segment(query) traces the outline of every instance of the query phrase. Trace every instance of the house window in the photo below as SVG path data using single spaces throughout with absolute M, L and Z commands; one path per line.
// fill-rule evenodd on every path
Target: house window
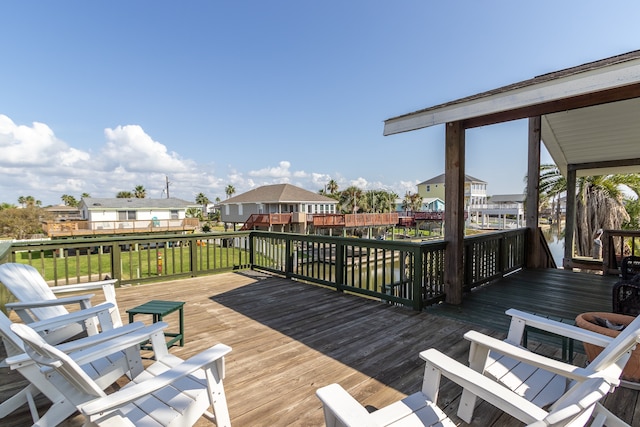
M 171 210 L 170 213 L 171 219 L 179 219 L 179 211 L 177 210 Z
M 136 218 L 136 211 L 118 211 L 118 220 L 120 221 L 135 220 Z
M 426 191 L 429 192 L 430 192 L 430 185 L 427 185 L 426 187 Z

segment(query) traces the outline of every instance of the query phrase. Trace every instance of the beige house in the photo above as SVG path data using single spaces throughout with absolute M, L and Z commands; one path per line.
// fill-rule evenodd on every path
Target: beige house
M 331 198 L 288 184 L 276 184 L 259 187 L 239 195 L 220 202 L 221 220 L 225 223 L 230 223 L 235 226 L 242 223 L 244 229 L 265 229 L 273 231 L 282 231 L 305 232 L 307 225 L 312 223 L 313 214 L 335 214 L 338 202 Z

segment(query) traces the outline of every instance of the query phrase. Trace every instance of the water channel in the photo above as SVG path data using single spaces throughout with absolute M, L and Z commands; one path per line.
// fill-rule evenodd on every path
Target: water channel
M 552 255 L 555 262 L 558 267 L 562 267 L 563 263 L 562 262 L 564 255 L 564 229 L 560 230 L 558 226 L 551 226 L 547 229 L 544 229 L 543 232 L 544 235 Z

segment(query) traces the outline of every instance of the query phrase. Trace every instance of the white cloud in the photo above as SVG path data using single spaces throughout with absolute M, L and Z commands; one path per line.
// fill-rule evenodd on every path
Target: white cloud
M 362 189 L 367 189 L 368 185 L 368 181 L 364 178 L 360 177 L 358 178 L 350 181 L 350 185 L 353 186 L 355 186 Z
M 60 203 L 62 194 L 68 194 L 78 198 L 85 192 L 95 197 L 114 197 L 120 191 L 131 190 L 138 185 L 144 185 L 148 196 L 153 198 L 166 197 L 166 179 L 169 183 L 170 196 L 192 201 L 200 191 L 212 200 L 218 197 L 224 200 L 226 185 L 234 185 L 237 195 L 259 186 L 278 183 L 290 183 L 314 192 L 323 188 L 332 178 L 338 183 L 340 191 L 354 184 L 362 189 L 394 188 L 398 194 L 404 195 L 406 188 L 415 193 L 415 183 L 405 182 L 389 187 L 360 178 L 351 181 L 340 173 L 307 172 L 301 169 L 296 170 L 289 160 L 281 160 L 278 165 L 250 171 L 242 171 L 229 164 L 225 173 L 218 173 L 211 163 L 202 164 L 190 159 L 185 159 L 148 135 L 140 125 L 125 125 L 104 129 L 104 142 L 92 151 L 86 151 L 78 147 L 73 147 L 58 138 L 48 125 L 36 122 L 29 126 L 15 124 L 9 117 L 0 114 L 0 173 L 4 178 L 0 182 L 1 202 L 17 203 L 17 197 L 32 195 L 46 205 Z
M 168 151 L 166 146 L 154 140 L 138 125 L 119 126 L 114 129 L 106 128 L 104 132 L 107 141 L 102 153 L 105 158 L 129 171 L 140 172 L 173 172 L 186 171 L 194 166 L 193 162 L 181 159 L 177 153 Z
M 287 178 L 291 176 L 290 167 L 290 162 L 286 161 L 281 161 L 277 167 L 269 167 L 265 168 L 255 171 L 249 171 L 249 176 L 257 177 L 280 178 Z
M 37 167 L 50 165 L 67 166 L 72 166 L 88 160 L 90 156 L 87 152 L 71 148 L 65 143 L 57 138 L 54 133 L 46 124 L 35 122 L 31 126 L 17 125 L 8 117 L 0 114 L 0 148 L 2 152 L 0 159 L 0 165 L 8 167 L 14 166 L 23 167 Z

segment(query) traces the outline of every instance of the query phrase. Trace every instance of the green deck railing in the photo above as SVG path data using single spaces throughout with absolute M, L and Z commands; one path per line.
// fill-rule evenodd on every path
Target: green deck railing
M 118 279 L 120 285 L 169 280 L 241 269 L 256 269 L 298 280 L 330 287 L 342 292 L 347 292 L 392 303 L 405 305 L 417 310 L 444 299 L 446 292 L 443 273 L 446 245 L 444 241 L 411 242 L 266 232 L 261 230 L 234 233 L 106 237 L 64 240 L 19 242 L 0 246 L 0 262 L 21 262 L 34 266 L 52 286 L 103 279 L 107 276 Z M 520 229 L 465 238 L 465 290 L 473 288 L 524 266 L 526 229 Z

